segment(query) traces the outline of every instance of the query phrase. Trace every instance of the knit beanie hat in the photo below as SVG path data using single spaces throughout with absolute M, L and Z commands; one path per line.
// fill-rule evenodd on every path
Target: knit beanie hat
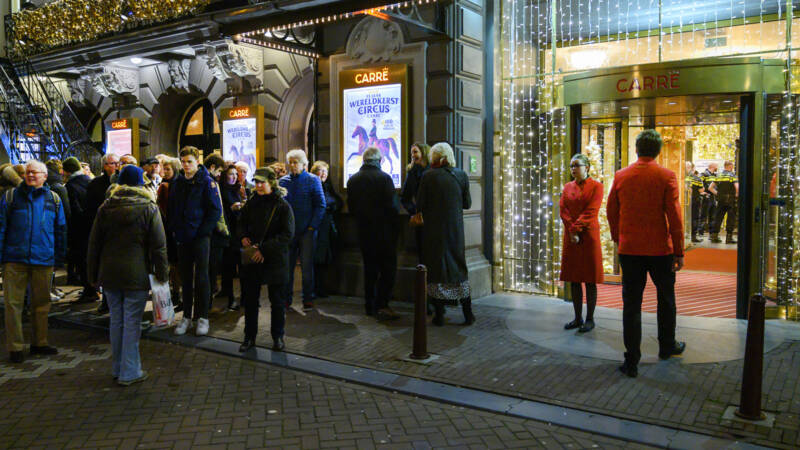
M 143 175 L 143 170 L 135 165 L 125 165 L 119 174 L 118 181 L 119 184 L 130 186 L 141 186 L 144 184 Z
M 63 162 L 62 167 L 65 172 L 72 173 L 80 172 L 82 169 L 80 161 L 74 156 L 68 158 Z

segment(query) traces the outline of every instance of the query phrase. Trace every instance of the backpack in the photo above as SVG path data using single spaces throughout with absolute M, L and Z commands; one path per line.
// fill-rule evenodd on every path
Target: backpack
M 14 194 L 17 188 L 13 187 L 14 188 L 8 189 L 5 193 L 5 202 L 8 208 L 13 204 Z M 49 190 L 56 208 L 56 212 L 58 211 L 61 201 L 59 195 L 53 191 Z

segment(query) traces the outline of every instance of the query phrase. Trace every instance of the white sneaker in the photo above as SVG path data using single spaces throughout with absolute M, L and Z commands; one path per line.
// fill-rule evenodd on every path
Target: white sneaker
M 175 335 L 184 335 L 190 327 L 191 327 L 192 323 L 191 319 L 187 318 L 183 318 L 179 323 L 175 329 Z
M 209 328 L 209 323 L 208 319 L 199 318 L 197 322 L 196 333 L 197 336 L 203 336 L 208 334 Z

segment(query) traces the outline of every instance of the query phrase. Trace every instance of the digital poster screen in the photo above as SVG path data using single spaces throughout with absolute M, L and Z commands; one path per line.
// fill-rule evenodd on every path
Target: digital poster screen
M 132 129 L 120 129 L 118 130 L 109 130 L 107 133 L 107 153 L 111 154 L 115 154 L 118 156 L 129 155 L 133 154 L 132 141 Z
M 246 118 L 244 119 L 239 119 L 223 121 L 223 159 L 227 161 L 244 162 L 248 165 L 247 179 L 252 182 L 252 178 L 257 167 L 257 151 L 256 134 L 257 130 L 255 118 Z
M 345 188 L 349 178 L 360 170 L 363 162 L 363 152 L 370 147 L 377 147 L 382 155 L 381 169 L 390 176 L 396 189 L 401 187 L 405 170 L 405 160 L 407 141 L 407 70 L 405 65 L 391 65 L 372 68 L 349 70 L 340 72 L 340 97 L 342 106 L 341 127 L 342 183 Z

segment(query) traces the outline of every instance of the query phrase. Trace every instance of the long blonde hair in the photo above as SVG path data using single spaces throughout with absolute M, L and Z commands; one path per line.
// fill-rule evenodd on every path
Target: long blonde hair
M 424 143 L 419 142 L 415 142 L 411 148 L 417 147 L 422 155 L 423 167 L 428 167 L 430 164 L 430 146 Z M 411 170 L 413 168 L 414 162 L 412 161 L 407 165 L 407 170 Z

